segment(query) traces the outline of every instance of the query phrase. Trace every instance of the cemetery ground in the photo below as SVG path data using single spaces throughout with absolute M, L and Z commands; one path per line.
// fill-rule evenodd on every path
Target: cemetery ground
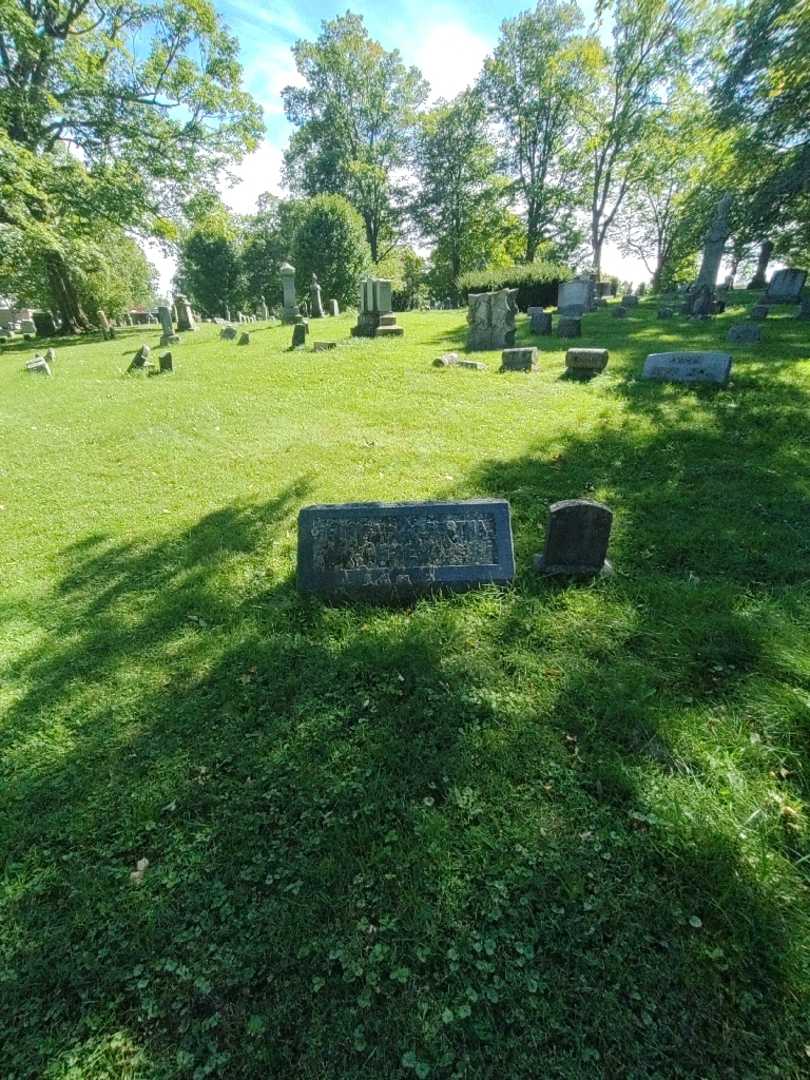
M 810 848 L 807 818 L 810 678 L 810 332 L 783 307 L 764 322 L 762 345 L 726 346 L 726 331 L 754 298 L 739 292 L 713 322 L 657 321 L 652 299 L 615 321 L 608 308 L 584 318 L 582 339 L 532 338 L 522 317 L 517 340 L 540 346 L 538 373 L 498 375 L 499 353 L 475 354 L 490 370 L 433 369 L 434 356 L 465 347 L 464 312 L 400 314 L 403 340 L 347 340 L 352 317 L 311 322 L 310 340 L 342 339 L 331 353 L 288 352 L 291 327 L 252 326 L 249 347 L 221 341 L 207 324 L 173 348 L 176 373 L 153 378 L 122 374 L 142 341 L 157 347 L 158 330 L 119 330 L 114 341 L 57 340 L 54 378 L 25 374 L 32 344 L 6 346 L 0 355 L 2 622 L 0 626 L 0 1073 L 4 1078 L 199 1077 L 804 1077 L 810 1068 Z M 515 585 L 392 607 L 326 604 L 295 592 L 296 513 L 309 502 L 504 497 L 512 504 L 518 571 Z M 615 510 L 611 577 L 586 583 L 543 579 L 532 569 L 550 502 L 595 497 Z M 639 381 L 645 355 L 669 348 L 728 348 L 735 360 L 729 387 L 687 387 Z M 609 347 L 609 367 L 587 384 L 563 378 L 565 345 Z

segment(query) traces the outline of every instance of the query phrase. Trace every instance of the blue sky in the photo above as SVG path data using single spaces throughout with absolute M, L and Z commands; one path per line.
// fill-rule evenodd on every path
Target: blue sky
M 350 9 L 364 17 L 370 33 L 388 49 L 398 48 L 406 62 L 418 66 L 431 85 L 433 97 L 452 97 L 474 81 L 485 57 L 495 45 L 501 21 L 533 6 L 532 0 L 510 0 L 494 3 L 483 0 L 401 0 L 338 2 L 324 0 L 296 3 L 291 0 L 221 0 L 215 3 L 230 31 L 239 39 L 246 87 L 264 107 L 266 138 L 258 150 L 236 168 L 237 184 L 222 193 L 226 201 L 237 213 L 253 212 L 258 195 L 269 190 L 281 194 L 281 162 L 291 129 L 283 114 L 280 94 L 283 87 L 298 80 L 290 50 L 297 38 L 316 38 L 322 22 Z M 642 265 L 624 258 L 609 244 L 602 261 L 606 270 L 640 282 L 648 276 Z M 162 290 L 167 291 L 174 265 L 151 248 L 149 254 L 160 268 Z M 594 17 L 594 0 L 579 0 L 587 21 Z

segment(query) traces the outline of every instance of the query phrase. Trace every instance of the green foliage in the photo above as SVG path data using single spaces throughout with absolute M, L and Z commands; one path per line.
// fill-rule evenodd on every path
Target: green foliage
M 294 242 L 295 232 L 301 221 L 306 204 L 305 200 L 282 200 L 268 193 L 260 197 L 258 212 L 244 219 L 242 225 L 243 246 L 241 256 L 241 262 L 245 291 L 254 304 L 263 295 L 269 306 L 280 299 L 280 279 L 278 273 L 279 266 L 286 261 L 294 261 Z
M 148 380 L 123 376 L 131 351 L 160 332 L 138 328 L 106 343 L 61 339 L 52 381 L 24 375 L 29 344 L 0 350 L 3 415 L 0 665 L 0 1058 L 4 1080 L 185 1080 L 195 1077 L 283 1080 L 539 1079 L 798 1080 L 806 1075 L 810 979 L 808 720 L 810 705 L 810 591 L 808 580 L 810 355 L 804 324 L 773 310 L 761 346 L 735 349 L 733 380 L 727 389 L 663 386 L 638 379 L 649 350 L 727 348 L 726 333 L 754 298 L 732 294 L 726 313 L 709 322 L 655 321 L 656 303 L 644 301 L 620 322 L 604 310 L 585 317 L 581 345 L 609 348 L 609 368 L 588 385 L 563 379 L 565 342 L 545 337 L 536 374 L 498 375 L 499 352 L 482 353 L 487 372 L 433 369 L 438 352 L 463 349 L 467 327 L 462 312 L 403 313 L 403 340 L 347 341 L 352 317 L 323 321 L 317 332 L 342 343 L 323 365 L 289 352 L 289 327 L 263 330 L 239 353 L 206 324 L 173 349 L 176 374 Z M 434 598 L 401 608 L 323 604 L 295 593 L 296 515 L 305 503 L 483 497 L 510 499 L 519 574 L 514 588 Z M 613 507 L 613 578 L 586 583 L 545 581 L 532 570 L 551 501 L 584 495 Z M 538 343 L 519 318 L 518 345 Z
M 360 279 L 370 266 L 370 255 L 362 220 L 357 212 L 341 195 L 322 195 L 305 201 L 294 241 L 295 265 L 299 292 L 306 295 L 313 272 L 318 277 L 324 301 L 331 298 L 337 299 L 341 307 L 357 304 Z
M 428 268 L 424 259 L 409 247 L 396 246 L 372 268 L 375 275 L 392 281 L 392 298 L 393 310 L 402 311 L 427 306 L 429 301 L 428 278 Z
M 571 269 L 549 261 L 536 261 L 532 263 L 508 266 L 480 271 L 471 271 L 460 275 L 456 283 L 458 287 L 464 294 L 497 290 L 505 288 L 518 288 L 518 304 L 522 311 L 529 306 L 545 307 L 556 304 L 558 283 L 572 278 Z
M 199 310 L 209 316 L 224 316 L 226 307 L 234 313 L 245 301 L 241 243 L 237 221 L 215 194 L 204 193 L 190 201 L 186 208 L 186 215 L 192 224 L 179 245 L 177 281 L 181 291 L 185 292 Z
M 297 70 L 307 84 L 303 87 L 287 86 L 282 93 L 287 118 L 295 127 L 285 158 L 287 181 L 295 194 L 313 196 L 327 192 L 345 196 L 362 216 L 373 259 L 377 261 L 398 231 L 402 193 L 395 189 L 393 175 L 407 164 L 410 135 L 416 112 L 427 96 L 428 87 L 415 67 L 405 67 L 397 50 L 387 52 L 369 36 L 361 16 L 350 13 L 325 22 L 316 42 L 300 40 L 292 48 Z

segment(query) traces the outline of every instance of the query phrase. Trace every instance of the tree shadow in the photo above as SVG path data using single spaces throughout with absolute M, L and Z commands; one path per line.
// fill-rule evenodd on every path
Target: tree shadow
M 9 1061 L 45 1066 L 67 1051 L 82 1053 L 97 1032 L 122 1031 L 181 1075 L 196 1068 L 222 1075 L 406 1075 L 399 1063 L 411 1051 L 438 1075 L 536 1077 L 539 1059 L 545 1076 L 757 1075 L 795 1060 L 797 931 L 775 879 L 756 876 L 730 824 L 694 816 L 694 789 L 718 783 L 712 766 L 679 726 L 700 709 L 741 707 L 754 678 L 784 678 L 797 613 L 767 592 L 806 581 L 807 491 L 778 435 L 807 414 L 806 396 L 777 382 L 763 402 L 741 381 L 732 394 L 677 390 L 628 380 L 613 387 L 628 407 L 625 427 L 569 434 L 514 460 L 485 461 L 465 481 L 466 489 L 511 500 L 520 571 L 515 589 L 423 601 L 406 610 L 330 606 L 297 595 L 291 577 L 295 514 L 309 492 L 305 478 L 261 504 L 232 504 L 175 533 L 124 542 L 91 532 L 63 550 L 65 570 L 45 602 L 49 631 L 1 673 L 19 685 L 0 740 L 6 764 L 9 1014 L 13 1019 Z M 616 510 L 615 579 L 586 585 L 549 583 L 527 570 L 550 501 L 595 492 Z M 150 860 L 139 886 L 129 878 L 141 858 Z

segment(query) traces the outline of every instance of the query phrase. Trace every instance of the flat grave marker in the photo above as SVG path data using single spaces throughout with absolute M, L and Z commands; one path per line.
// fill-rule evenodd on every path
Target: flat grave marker
M 642 375 L 642 379 L 683 383 L 708 383 L 726 386 L 730 375 L 732 362 L 731 354 L 716 351 L 704 352 L 662 352 L 648 355 L 645 361 Z

